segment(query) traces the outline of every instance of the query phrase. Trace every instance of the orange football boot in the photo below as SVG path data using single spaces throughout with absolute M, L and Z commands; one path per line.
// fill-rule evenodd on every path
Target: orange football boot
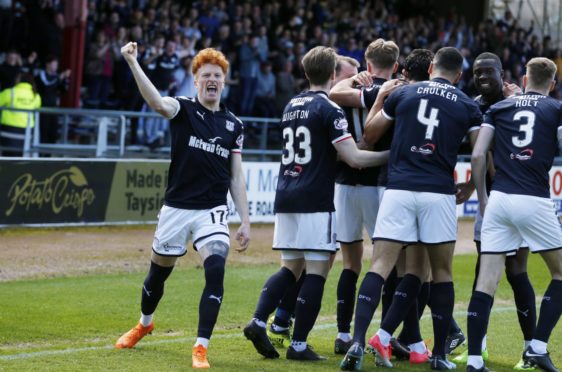
M 127 348 L 131 348 L 135 346 L 142 338 L 153 331 L 154 327 L 154 323 L 152 321 L 146 328 L 139 322 L 136 326 L 129 331 L 122 335 L 117 341 L 115 345 L 116 349 Z

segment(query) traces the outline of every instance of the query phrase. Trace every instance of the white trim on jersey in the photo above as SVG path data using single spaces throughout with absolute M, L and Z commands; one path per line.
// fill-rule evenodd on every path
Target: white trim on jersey
M 467 132 L 467 133 L 471 133 L 472 132 L 480 129 L 480 126 L 472 126 L 474 127 L 470 127 Z
M 352 135 L 350 133 L 346 133 L 341 136 L 333 140 L 332 139 L 332 144 L 335 144 L 340 142 L 349 138 L 352 138 Z
M 395 120 L 395 118 L 387 114 L 384 110 L 383 108 L 381 111 L 383 116 L 388 120 L 393 120 L 391 121 Z
M 492 129 L 495 130 L 495 127 L 493 125 L 486 123 L 482 123 L 481 126 L 483 127 L 487 127 Z
M 175 102 L 177 102 L 177 105 L 175 113 L 172 116 L 169 120 L 171 120 L 175 118 L 178 114 L 181 109 L 181 104 L 179 102 L 178 98 L 183 98 L 187 99 L 187 97 L 183 97 L 183 96 L 181 97 L 176 97 Z
M 363 89 L 362 89 L 360 90 L 359 91 L 361 104 L 362 106 L 362 108 L 367 108 L 366 105 L 365 101 L 365 97 L 363 93 Z
M 233 149 L 232 148 L 231 153 L 240 153 L 243 152 L 239 149 Z

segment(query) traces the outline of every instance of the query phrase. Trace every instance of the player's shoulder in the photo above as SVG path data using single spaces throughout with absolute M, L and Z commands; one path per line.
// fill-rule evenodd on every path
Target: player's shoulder
M 330 109 L 343 111 L 342 107 L 338 105 L 338 104 L 331 100 L 329 98 L 327 94 L 323 92 L 315 92 L 315 100 L 320 106 L 324 106 Z
M 181 106 L 190 107 L 194 106 L 196 103 L 196 98 L 194 97 L 178 96 L 172 97 L 179 102 Z
M 227 125 L 235 127 L 241 126 L 242 128 L 244 125 L 243 121 L 236 115 L 225 106 L 221 107 L 223 111 L 227 121 Z

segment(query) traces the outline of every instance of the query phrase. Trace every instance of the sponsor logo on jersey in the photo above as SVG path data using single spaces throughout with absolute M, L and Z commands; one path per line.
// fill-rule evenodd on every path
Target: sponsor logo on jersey
M 244 138 L 243 134 L 240 134 L 236 140 L 236 144 L 241 148 L 242 148 L 244 140 Z
M 432 155 L 434 152 L 436 147 L 435 144 L 430 143 L 426 143 L 418 147 L 414 146 L 411 147 L 411 152 L 419 153 L 423 155 Z
M 196 109 L 196 114 L 200 116 L 203 121 L 204 119 L 205 112 L 204 114 L 204 112 L 202 113 L 197 110 Z
M 214 142 L 220 137 L 216 137 L 209 140 L 209 142 L 203 140 L 192 135 L 189 139 L 188 144 L 189 147 L 200 149 L 207 152 L 214 153 L 225 158 L 229 158 L 229 150 L 223 147 L 219 144 Z M 211 140 L 215 140 L 212 143 Z
M 290 176 L 294 178 L 295 178 L 299 177 L 303 170 L 302 166 L 298 165 L 295 165 L 292 170 L 287 169 L 284 173 L 284 176 Z
M 213 138 L 212 138 L 208 140 L 208 142 L 213 144 L 217 142 L 216 141 L 219 139 L 222 139 L 222 137 L 218 136 Z
M 532 159 L 532 158 L 534 151 L 533 149 L 524 149 L 524 150 L 520 152 L 517 154 L 512 153 L 511 152 L 510 157 L 513 161 L 515 159 L 517 160 L 524 161 Z
M 232 132 L 233 130 L 234 132 L 234 127 L 235 123 L 231 121 L 227 120 L 226 119 L 226 123 L 225 126 L 227 130 Z
M 336 118 L 334 122 L 334 128 L 338 130 L 347 130 L 348 126 L 348 123 L 346 119 L 344 118 Z

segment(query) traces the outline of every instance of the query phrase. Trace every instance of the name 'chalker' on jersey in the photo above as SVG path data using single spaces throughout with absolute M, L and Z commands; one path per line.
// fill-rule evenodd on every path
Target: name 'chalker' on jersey
M 298 95 L 289 102 L 285 109 L 282 117 L 281 126 L 283 138 L 283 150 L 275 199 L 275 213 L 301 213 L 330 212 L 335 210 L 333 201 L 334 197 L 334 184 L 336 172 L 336 151 L 333 144 L 352 137 L 347 131 L 348 124 L 343 111 L 339 106 L 330 100 L 324 92 L 307 91 Z
M 455 194 L 455 189 L 453 176 L 460 144 L 470 128 L 479 127 L 482 121 L 482 115 L 476 103 L 464 93 L 452 85 L 446 79 L 436 78 L 430 81 L 419 82 L 398 88 L 386 99 L 382 114 L 389 120 L 396 120 L 389 161 L 389 176 L 387 188 L 392 189 L 449 194 Z
M 195 98 L 175 97 L 180 105 L 179 110 L 170 122 L 171 142 L 171 161 L 165 200 L 167 206 L 184 209 L 210 209 L 227 203 L 226 198 L 230 183 L 230 153 L 240 153 L 243 146 L 243 125 L 241 121 L 221 104 L 221 110 L 214 112 L 207 109 Z
M 511 97 L 497 103 L 486 112 L 482 126 L 486 126 L 495 129 L 494 162 L 496 170 L 492 189 L 510 194 L 530 195 L 539 197 L 550 198 L 548 173 L 558 150 L 557 132 L 562 126 L 562 118 L 560 101 L 537 93 L 529 92 L 522 95 Z
M 348 123 L 348 130 L 355 140 L 356 143 L 360 142 L 364 132 L 364 127 L 368 113 L 375 101 L 381 86 L 387 80 L 379 78 L 375 78 L 372 85 L 368 87 L 361 87 L 358 91 L 361 95 L 362 108 L 346 107 L 342 107 L 345 113 Z M 336 183 L 346 185 L 357 186 L 355 185 L 372 186 L 382 186 L 387 185 L 379 180 L 381 172 L 386 175 L 386 164 L 380 167 L 371 167 L 363 169 L 355 169 L 351 167 L 343 161 L 338 161 L 336 165 Z M 381 151 L 390 149 L 390 141 L 391 137 L 386 141 L 383 139 L 389 135 L 387 133 L 378 141 L 377 145 L 369 149 L 372 150 Z M 384 142 L 389 147 L 380 146 Z

